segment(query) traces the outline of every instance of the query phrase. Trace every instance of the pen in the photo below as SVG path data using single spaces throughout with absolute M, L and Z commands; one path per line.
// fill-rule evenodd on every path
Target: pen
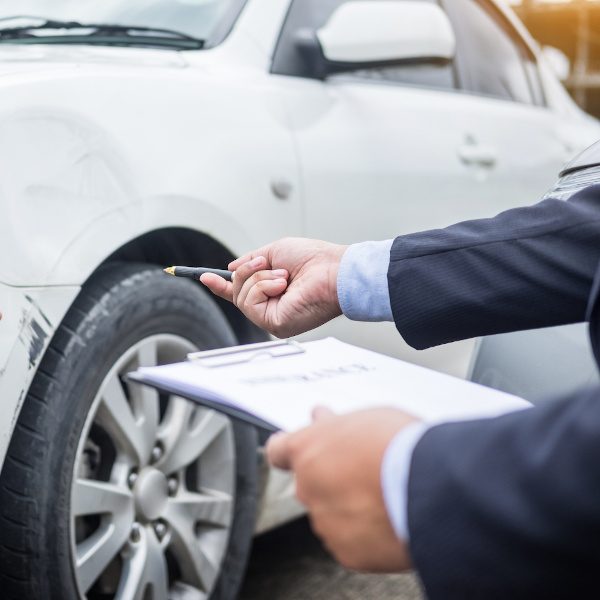
M 164 272 L 170 275 L 178 277 L 187 277 L 199 280 L 201 275 L 207 273 L 212 273 L 218 275 L 228 281 L 232 281 L 233 272 L 226 270 L 203 267 L 172 266 L 164 269 Z

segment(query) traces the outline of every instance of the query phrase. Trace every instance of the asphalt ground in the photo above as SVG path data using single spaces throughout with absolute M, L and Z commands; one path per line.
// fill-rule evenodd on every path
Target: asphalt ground
M 338 565 L 312 533 L 306 519 L 301 519 L 255 538 L 244 586 L 240 595 L 240 600 L 419 600 L 425 600 L 418 581 L 413 575 L 368 575 L 350 571 Z

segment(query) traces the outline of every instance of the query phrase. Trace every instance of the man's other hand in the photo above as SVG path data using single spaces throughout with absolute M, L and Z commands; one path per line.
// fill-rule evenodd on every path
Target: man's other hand
M 228 282 L 215 274 L 203 274 L 201 280 L 213 293 L 234 303 L 252 322 L 280 338 L 299 334 L 323 324 L 341 314 L 337 293 L 337 276 L 340 262 L 346 246 L 299 238 L 287 238 L 268 245 L 241 257 L 229 264 L 228 268 L 235 272 L 233 282 Z
M 395 572 L 410 569 L 411 563 L 407 546 L 397 538 L 390 522 L 384 502 L 381 483 L 381 466 L 386 449 L 395 434 L 414 421 L 414 417 L 395 409 L 380 408 L 338 416 L 325 409 L 316 409 L 312 425 L 294 434 L 279 433 L 271 437 L 266 448 L 268 460 L 273 466 L 293 471 L 296 477 L 296 495 L 308 510 L 313 529 L 340 563 L 348 568 L 377 572 Z

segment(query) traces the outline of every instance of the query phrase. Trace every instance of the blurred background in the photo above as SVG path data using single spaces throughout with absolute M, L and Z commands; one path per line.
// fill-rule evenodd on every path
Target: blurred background
M 544 53 L 579 106 L 596 117 L 600 117 L 600 0 L 511 0 L 510 4 L 533 36 L 543 48 Z

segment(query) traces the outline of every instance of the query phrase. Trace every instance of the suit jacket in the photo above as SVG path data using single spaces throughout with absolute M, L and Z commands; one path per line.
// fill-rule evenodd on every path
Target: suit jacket
M 408 490 L 408 518 L 411 552 L 430 600 L 600 598 L 600 389 L 591 389 L 531 410 L 494 419 L 442 425 L 430 429 L 418 443 L 413 453 Z M 545 200 L 535 206 L 511 210 L 489 219 L 461 223 L 445 229 L 402 236 L 393 241 L 388 277 L 392 310 L 398 330 L 417 349 L 470 337 L 588 320 L 597 363 L 600 355 L 600 184 L 579 193 L 569 201 Z

